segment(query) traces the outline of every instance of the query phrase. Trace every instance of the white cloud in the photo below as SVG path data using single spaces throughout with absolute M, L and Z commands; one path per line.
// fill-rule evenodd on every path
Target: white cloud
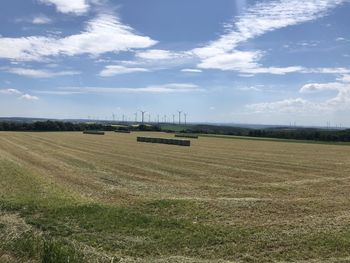
M 332 82 L 330 83 L 313 83 L 304 85 L 300 90 L 301 93 L 310 92 L 320 92 L 330 90 L 337 91 L 337 95 L 336 96 L 318 104 L 318 108 L 329 111 L 335 111 L 339 110 L 350 109 L 350 83 L 342 82 Z
M 88 22 L 85 30 L 79 34 L 69 36 L 61 38 L 37 36 L 16 38 L 0 38 L 0 58 L 23 61 L 39 61 L 51 56 L 60 56 L 58 55 L 74 56 L 84 54 L 89 54 L 95 56 L 109 52 L 118 52 L 151 47 L 158 42 L 146 36 L 141 36 L 135 33 L 131 27 L 122 24 L 115 16 L 104 14 Z
M 254 91 L 261 92 L 262 90 L 260 87 L 252 86 L 248 87 L 244 87 L 238 88 L 238 90 L 243 91 Z
M 345 76 L 345 81 L 339 80 L 339 82 L 321 83 L 310 83 L 303 86 L 299 91 L 301 93 L 306 93 L 328 91 L 336 91 L 337 95 L 336 96 L 321 102 L 314 102 L 300 98 L 293 98 L 272 102 L 266 102 L 248 105 L 246 106 L 248 109 L 258 113 L 265 112 L 275 113 L 282 112 L 295 113 L 314 112 L 327 111 L 331 111 L 350 110 L 350 85 L 349 81 L 348 76 Z
M 298 66 L 288 67 L 264 67 L 257 63 L 260 59 L 262 57 L 262 53 L 258 51 L 234 51 L 230 53 L 219 54 L 205 59 L 198 65 L 199 68 L 208 69 L 218 69 L 226 71 L 231 70 L 238 71 L 242 73 L 255 74 L 272 74 L 283 75 L 288 73 L 299 72 L 303 71 L 303 67 Z
M 247 70 L 248 69 L 253 69 L 257 67 L 256 61 L 262 56 L 260 52 L 235 51 L 229 54 L 227 53 L 218 54 L 214 56 L 209 57 L 203 60 L 198 66 L 199 68 L 206 69 L 212 69 L 231 70 L 235 70 L 239 71 L 243 69 Z
M 192 52 L 184 51 L 180 52 L 167 50 L 151 49 L 152 50 L 140 51 L 135 54 L 135 60 L 127 62 L 122 62 L 127 65 L 131 65 L 139 67 L 148 68 L 153 71 L 158 70 L 168 69 L 174 67 L 178 67 L 181 65 L 186 65 L 193 64 L 195 58 L 193 56 Z
M 247 73 L 261 73 L 284 74 L 291 72 L 299 71 L 301 67 L 289 67 L 285 68 L 275 67 L 263 67 L 257 62 L 262 58 L 262 53 L 258 51 L 237 51 L 238 45 L 246 41 L 257 37 L 269 32 L 286 27 L 296 25 L 313 20 L 326 15 L 329 10 L 346 1 L 347 0 L 313 0 L 301 2 L 300 0 L 275 0 L 268 2 L 259 2 L 246 10 L 246 12 L 235 21 L 227 33 L 221 36 L 218 40 L 214 41 L 203 47 L 192 50 L 193 54 L 199 57 L 201 60 L 199 67 L 209 69 L 232 70 Z
M 22 94 L 19 90 L 10 88 L 8 89 L 0 89 L 0 93 L 10 95 L 18 95 Z
M 319 45 L 321 43 L 318 41 L 304 41 L 296 44 L 299 46 L 306 47 L 315 47 Z
M 44 15 L 40 14 L 42 15 L 39 15 L 33 18 L 32 21 L 33 24 L 48 24 L 52 22 L 52 20 L 48 17 Z
M 37 14 L 39 15 L 31 16 L 32 17 L 19 18 L 15 19 L 14 22 L 19 23 L 23 23 L 23 22 L 27 23 L 38 24 L 38 25 L 43 24 L 47 24 L 52 23 L 52 19 L 43 14 Z M 1 38 L 1 34 L 0 36 Z
M 181 72 L 192 73 L 200 73 L 203 71 L 199 69 L 182 69 Z
M 9 68 L 5 70 L 7 71 L 7 72 L 18 75 L 23 76 L 35 78 L 49 78 L 61 76 L 77 75 L 81 73 L 80 72 L 74 71 L 64 71 L 56 72 L 44 70 L 31 69 L 27 68 Z
M 28 94 L 24 94 L 19 98 L 27 100 L 38 100 L 40 99 L 36 96 L 33 96 Z
M 304 68 L 300 66 L 293 66 L 289 67 L 262 67 L 242 69 L 241 72 L 245 73 L 258 74 L 267 74 L 284 75 L 289 73 L 302 72 Z
M 304 68 L 303 73 L 311 73 L 328 74 L 348 74 L 350 73 L 350 69 L 348 68 L 344 68 L 341 67 L 337 68 L 317 68 L 305 69 Z
M 338 81 L 345 82 L 350 82 L 350 75 L 346 74 L 343 75 L 337 79 Z
M 304 85 L 300 90 L 301 93 L 306 93 L 318 91 L 330 90 L 334 90 L 338 91 L 344 88 L 346 88 L 347 85 L 346 85 L 342 83 L 332 82 L 334 83 L 312 83 Z
M 346 39 L 342 37 L 338 37 L 337 39 L 336 37 L 336 41 L 345 41 Z
M 38 97 L 27 94 L 24 94 L 20 91 L 16 89 L 10 88 L 6 89 L 0 89 L 0 94 L 13 95 L 18 97 L 22 99 L 29 100 L 36 100 L 40 99 Z
M 180 93 L 197 92 L 202 90 L 196 85 L 189 83 L 168 83 L 170 84 L 158 85 L 154 85 L 148 86 L 141 88 L 132 88 L 118 87 L 114 88 L 110 87 L 68 87 L 60 88 L 54 91 L 38 91 L 38 93 L 46 94 L 63 95 L 81 94 L 90 93 L 95 93 L 99 94 L 106 93 L 112 93 L 110 94 L 117 93 L 115 94 L 122 93 L 147 93 L 158 94 L 165 93 L 163 94 L 170 93 Z
M 99 76 L 105 77 L 109 77 L 122 74 L 134 73 L 141 72 L 147 72 L 150 70 L 143 68 L 138 68 L 126 67 L 118 65 L 107 65 L 99 74 Z
M 314 109 L 315 105 L 306 100 L 299 98 L 293 99 L 295 98 L 289 98 L 291 99 L 280 100 L 282 101 L 260 103 L 247 105 L 246 107 L 250 110 L 255 111 L 253 112 L 260 113 L 264 112 L 273 113 L 281 112 L 290 113 L 303 112 L 310 109 L 310 108 Z
M 209 44 L 208 46 L 194 50 L 200 57 L 212 56 L 214 54 L 221 54 L 231 51 L 240 43 L 255 37 L 260 36 L 268 32 L 294 25 L 314 20 L 325 15 L 329 10 L 346 1 L 347 0 L 311 0 L 302 2 L 299 0 L 274 0 L 276 1 L 265 2 L 261 2 L 252 7 L 247 9 L 245 13 L 236 21 L 234 23 L 230 32 L 220 37 L 220 39 Z M 201 51 L 212 51 L 210 52 L 203 52 Z
M 149 50 L 136 53 L 136 56 L 139 58 L 151 60 L 155 60 L 172 59 L 181 56 L 181 54 L 179 53 L 173 52 L 171 51 L 165 50 L 151 49 L 153 50 Z
M 239 74 L 240 77 L 249 78 L 256 76 L 253 74 Z
M 38 0 L 42 3 L 49 5 L 53 5 L 55 6 L 57 11 L 63 13 L 73 13 L 77 15 L 81 15 L 85 13 L 89 10 L 90 6 L 86 0 Z

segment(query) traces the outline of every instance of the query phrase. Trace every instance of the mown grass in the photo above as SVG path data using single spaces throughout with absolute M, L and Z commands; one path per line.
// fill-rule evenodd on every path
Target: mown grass
M 136 208 L 118 208 L 93 204 L 54 209 L 26 211 L 22 216 L 26 217 L 26 222 L 44 234 L 39 236 L 30 232 L 4 247 L 19 258 L 36 259 L 43 262 L 67 262 L 68 257 L 73 262 L 84 262 L 85 255 L 81 251 L 72 248 L 71 242 L 77 242 L 104 251 L 109 257 L 122 258 L 126 256 L 133 258 L 143 258 L 147 263 L 156 257 L 178 255 L 189 257 L 211 260 L 222 259 L 250 262 L 277 261 L 288 260 L 292 261 L 319 258 L 327 259 L 331 256 L 350 256 L 350 228 L 345 228 L 338 232 L 327 231 L 315 233 L 296 234 L 284 233 L 282 228 L 264 227 L 250 227 L 210 225 L 195 222 L 184 219 L 177 219 L 169 217 L 164 217 L 152 211 L 148 213 L 142 212 Z M 161 209 L 162 205 L 156 208 Z
M 287 147 L 276 142 L 246 142 L 232 143 L 229 139 L 220 144 L 216 140 L 204 138 L 189 150 L 174 149 L 175 153 L 171 153 L 171 146 L 138 145 L 131 136 L 106 134 L 106 138 L 88 140 L 80 134 L 20 134 L 8 133 L 6 138 L 19 145 L 10 148 L 7 140 L 0 140 L 0 262 L 124 262 L 218 262 L 226 260 L 232 262 L 290 262 L 299 261 L 322 262 L 345 262 L 350 255 L 349 201 L 347 197 L 350 183 L 346 175 L 350 168 L 347 148 L 331 146 L 326 150 L 318 145 L 298 145 Z M 339 150 L 339 155 L 326 163 L 327 151 Z M 96 155 L 97 149 L 101 149 L 101 155 Z M 295 153 L 301 153 L 300 157 L 293 157 Z M 316 151 L 319 156 L 312 160 Z M 140 165 L 142 157 L 146 161 Z M 149 154 L 156 152 L 158 156 Z M 181 167 L 174 164 L 181 163 Z

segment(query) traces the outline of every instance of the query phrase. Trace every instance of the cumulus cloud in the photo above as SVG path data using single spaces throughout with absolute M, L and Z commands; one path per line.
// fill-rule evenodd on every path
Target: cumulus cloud
M 259 2 L 253 6 L 247 9 L 245 13 L 236 20 L 229 28 L 228 32 L 220 37 L 218 40 L 214 41 L 203 47 L 192 50 L 193 53 L 201 59 L 199 67 L 209 69 L 232 70 L 241 72 L 280 74 L 284 74 L 301 70 L 301 67 L 277 67 L 267 68 L 262 66 L 258 63 L 262 56 L 261 51 L 240 51 L 237 49 L 239 44 L 262 35 L 269 32 L 286 27 L 296 25 L 316 19 L 325 15 L 331 9 L 346 1 L 347 0 L 312 0 L 301 3 L 300 0 L 277 0 L 268 2 Z
M 72 13 L 77 15 L 81 15 L 85 13 L 89 10 L 90 6 L 87 0 L 40 0 L 38 1 L 47 5 L 53 5 L 55 6 L 57 11 L 63 13 Z
M 339 82 L 321 83 L 312 83 L 306 84 L 298 91 L 301 93 L 310 93 L 326 91 L 335 91 L 337 92 L 336 96 L 321 102 L 314 102 L 300 98 L 291 98 L 273 102 L 267 102 L 252 104 L 245 106 L 250 110 L 257 112 L 288 112 L 293 113 L 308 112 L 331 111 L 347 110 L 350 109 L 350 79 L 348 75 L 344 75 L 343 78 L 338 79 Z
M 301 93 L 306 93 L 318 91 L 333 90 L 339 91 L 340 90 L 347 87 L 347 85 L 343 83 L 333 82 L 331 83 L 312 83 L 304 85 L 300 90 Z
M 339 81 L 348 83 L 349 81 L 350 83 L 350 75 L 346 74 L 343 75 L 337 79 Z
M 138 68 L 126 67 L 119 65 L 107 65 L 99 74 L 99 76 L 104 77 L 109 77 L 122 74 L 126 74 L 140 72 L 147 72 L 150 70 L 143 68 Z
M 25 68 L 9 68 L 5 70 L 7 72 L 18 75 L 27 77 L 38 78 L 51 78 L 61 76 L 77 75 L 81 73 L 77 71 L 63 71 L 55 72 L 46 70 L 42 70 Z
M 69 36 L 62 38 L 35 36 L 30 37 L 10 38 L 0 37 L 0 58 L 24 61 L 39 61 L 51 56 L 57 56 L 61 55 L 72 56 L 86 54 L 97 56 L 108 52 L 112 52 L 116 53 L 133 49 L 141 49 L 150 47 L 158 42 L 148 37 L 136 34 L 132 28 L 121 23 L 118 18 L 112 15 L 102 14 L 87 23 L 85 30 L 79 34 Z
M 40 99 L 36 96 L 33 96 L 28 94 L 24 94 L 19 98 L 27 100 L 38 100 Z
M 20 91 L 16 89 L 10 88 L 6 89 L 0 89 L 0 94 L 11 95 L 17 96 L 18 98 L 26 100 L 36 100 L 40 99 L 38 97 L 27 94 L 25 94 Z

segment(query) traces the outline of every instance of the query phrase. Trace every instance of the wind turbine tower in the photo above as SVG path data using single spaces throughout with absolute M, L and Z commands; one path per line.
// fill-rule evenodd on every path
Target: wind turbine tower
M 144 114 L 147 112 L 145 111 L 140 111 L 142 114 L 142 125 L 144 122 Z
M 182 111 L 177 111 L 179 116 L 179 120 L 178 118 L 179 122 L 179 126 L 181 123 L 181 115 Z
M 184 117 L 185 125 L 187 124 L 187 113 L 184 113 Z

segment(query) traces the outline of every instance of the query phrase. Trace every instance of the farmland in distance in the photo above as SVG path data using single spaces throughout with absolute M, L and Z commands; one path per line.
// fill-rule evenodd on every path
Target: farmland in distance
M 108 132 L 103 136 L 87 135 L 77 132 L 30 133 L 2 132 L 0 136 L 0 262 L 68 262 L 102 262 L 346 262 L 350 259 L 350 197 L 350 146 L 345 146 L 201 137 L 191 141 L 191 147 L 141 143 L 136 142 L 136 136 L 161 136 L 169 138 L 169 134 L 143 132 L 128 134 Z

